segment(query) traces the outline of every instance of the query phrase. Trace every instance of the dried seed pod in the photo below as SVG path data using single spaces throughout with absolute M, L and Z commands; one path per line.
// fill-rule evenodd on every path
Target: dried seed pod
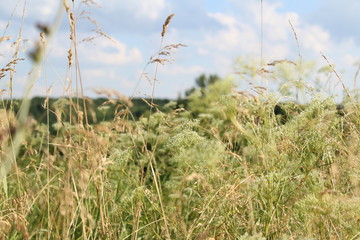
M 71 48 L 68 52 L 68 63 L 69 69 L 71 67 L 73 62 L 72 57 L 72 52 Z

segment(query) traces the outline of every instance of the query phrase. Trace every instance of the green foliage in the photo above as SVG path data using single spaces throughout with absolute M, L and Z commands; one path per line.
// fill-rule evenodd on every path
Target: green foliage
M 189 104 L 189 108 L 192 113 L 196 116 L 200 114 L 211 114 L 212 117 L 217 117 L 223 114 L 224 109 L 219 103 L 220 99 L 227 95 L 231 95 L 231 90 L 235 89 L 235 79 L 229 78 L 221 81 L 217 81 L 210 85 L 205 89 L 199 89 L 195 90 L 192 94 L 188 96 Z
M 277 97 L 269 94 L 260 98 L 235 92 L 235 79 L 228 78 L 213 82 L 205 88 L 195 90 L 187 99 L 187 109 L 176 109 L 177 102 L 168 102 L 163 108 L 166 112 L 159 110 L 145 113 L 138 119 L 125 114 L 106 122 L 93 123 L 89 127 L 77 120 L 77 111 L 70 113 L 75 117 L 72 121 L 68 109 L 72 102 L 68 99 L 48 100 L 57 117 L 53 125 L 55 131 L 51 133 L 52 126 L 39 122 L 31 127 L 24 139 L 16 167 L 7 178 L 9 196 L 1 195 L 1 238 L 23 239 L 30 236 L 34 239 L 86 238 L 91 239 L 165 239 L 167 230 L 172 239 L 356 239 L 359 233 L 360 175 L 360 148 L 358 103 L 348 100 L 340 111 L 333 99 L 315 96 L 309 104 L 304 105 L 288 102 L 280 102 Z M 89 101 L 89 112 L 99 113 L 96 119 L 107 120 L 107 114 L 115 112 L 114 105 L 99 106 L 96 101 Z
M 278 93 L 282 96 L 287 97 L 293 97 L 298 102 L 309 102 L 308 98 L 310 94 L 315 92 L 325 94 L 328 96 L 334 96 L 338 80 L 335 81 L 333 69 L 328 65 L 318 67 L 315 61 L 306 61 L 301 58 L 297 61 L 293 61 L 286 59 L 278 60 L 272 61 L 274 62 L 261 63 L 260 59 L 250 56 L 247 57 L 240 57 L 235 60 L 234 69 L 242 81 L 251 86 L 255 86 L 259 85 L 274 89 L 276 88 Z
M 211 85 L 219 81 L 220 79 L 221 78 L 217 75 L 211 75 L 207 77 L 205 74 L 203 74 L 201 75 L 195 79 L 196 87 L 194 87 L 186 91 L 185 94 L 186 96 L 190 96 L 194 91 L 198 90 L 203 91 Z
M 51 126 L 54 126 L 52 133 L 58 129 L 62 125 L 59 121 L 65 124 L 71 120 L 73 122 L 77 122 L 76 111 L 84 111 L 84 104 L 82 99 L 77 100 L 76 98 L 69 99 L 67 98 L 51 98 L 47 99 L 43 97 L 35 97 L 31 100 L 30 109 L 30 116 L 36 120 L 39 123 L 47 124 L 48 119 Z M 98 98 L 96 99 L 88 99 L 84 102 L 86 103 L 87 117 L 89 124 L 94 124 L 103 121 L 113 121 L 117 112 L 124 108 L 122 101 L 109 101 L 109 99 L 103 98 Z M 147 115 L 149 110 L 148 104 L 142 99 L 132 99 L 132 104 L 131 108 L 132 115 L 135 119 L 139 119 L 143 114 Z M 165 106 L 171 101 L 167 99 L 155 99 L 154 103 L 160 111 L 168 111 Z M 21 106 L 21 100 L 15 100 L 12 106 L 15 113 L 17 113 Z M 47 103 L 49 106 L 49 120 L 47 117 Z M 10 109 L 10 105 L 8 105 L 8 109 Z M 69 119 L 71 115 L 73 119 Z M 149 102 L 149 99 L 144 99 Z M 70 109 L 72 109 L 70 114 Z

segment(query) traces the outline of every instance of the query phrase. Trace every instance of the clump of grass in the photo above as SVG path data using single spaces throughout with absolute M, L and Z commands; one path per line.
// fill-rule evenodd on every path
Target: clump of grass
M 185 45 L 181 44 L 170 44 L 163 47 L 163 40 L 173 14 L 168 17 L 163 26 L 159 51 L 146 65 L 155 64 L 155 71 L 151 81 L 152 86 L 150 99 L 144 99 L 150 110 L 137 120 L 131 112 L 132 96 L 128 98 L 115 91 L 102 89 L 96 92 L 109 98 L 102 106 L 115 105 L 114 121 L 91 125 L 86 117 L 91 115 L 90 100 L 83 95 L 76 40 L 76 17 L 72 6 L 66 5 L 71 33 L 71 47 L 68 51 L 68 69 L 75 68 L 78 84 L 75 99 L 69 91 L 69 96 L 58 100 L 50 106 L 48 97 L 43 105 L 48 117 L 52 114 L 56 116 L 56 124 L 23 124 L 27 117 L 26 108 L 18 117 L 11 111 L 1 110 L 0 127 L 1 167 L 9 156 L 15 160 L 6 173 L 6 182 L 2 185 L 0 197 L 0 238 L 9 239 L 301 239 L 309 238 L 332 239 L 356 239 L 359 235 L 360 174 L 359 153 L 359 125 L 358 103 L 355 98 L 348 97 L 341 114 L 333 98 L 320 97 L 315 94 L 310 102 L 302 105 L 283 101 L 280 97 L 270 93 L 263 87 L 252 85 L 249 91 L 237 92 L 235 79 L 225 78 L 194 91 L 188 96 L 186 107 L 177 109 L 174 102 L 167 104 L 168 113 L 161 112 L 155 103 L 154 98 L 158 67 L 172 60 L 172 51 Z M 245 66 L 249 77 L 255 78 L 259 71 L 251 64 Z M 0 70 L 0 78 L 5 78 L 15 61 Z M 16 138 L 19 130 L 23 130 L 21 137 Z M 94 4 L 92 0 L 84 4 Z M 34 63 L 41 63 L 41 58 Z

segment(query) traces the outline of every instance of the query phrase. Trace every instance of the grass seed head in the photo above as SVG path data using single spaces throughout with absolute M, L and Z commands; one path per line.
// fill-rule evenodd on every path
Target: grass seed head
M 169 15 L 165 22 L 163 26 L 163 30 L 161 34 L 162 37 L 164 37 L 166 33 L 166 30 L 171 21 L 171 20 L 174 15 L 175 14 L 171 14 L 170 17 Z
M 0 43 L 4 41 L 7 41 L 11 39 L 11 36 L 2 36 L 4 37 L 0 37 Z

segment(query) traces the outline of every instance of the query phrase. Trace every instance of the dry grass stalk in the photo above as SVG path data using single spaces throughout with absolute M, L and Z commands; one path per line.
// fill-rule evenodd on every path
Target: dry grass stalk
M 342 79 L 333 66 L 327 58 L 322 52 L 320 52 L 322 56 L 326 61 L 331 69 L 335 74 L 342 85 L 343 88 L 349 98 L 351 99 L 351 96 L 343 81 L 342 80 Z
M 278 64 L 285 63 L 287 63 L 292 64 L 296 66 L 297 64 L 294 62 L 290 60 L 286 59 L 281 59 L 283 60 L 276 60 L 267 64 L 269 66 L 274 66 Z
M 16 118 L 13 112 L 8 111 L 1 108 L 0 113 L 0 155 L 2 160 L 2 154 L 6 153 L 8 142 L 9 144 L 8 140 L 15 134 L 16 128 Z
M 101 88 L 99 89 L 94 89 L 93 91 L 98 95 L 104 95 L 110 100 L 107 102 L 111 103 L 115 103 L 117 101 L 113 101 L 116 100 L 120 102 L 124 102 L 127 106 L 128 107 L 132 107 L 133 105 L 130 98 L 126 96 L 115 90 L 109 89 Z
M 17 58 L 15 59 L 14 59 L 8 63 L 6 64 L 5 68 L 0 69 L 0 80 L 5 77 L 7 72 L 14 72 L 12 73 L 17 72 L 15 71 L 13 66 L 17 64 L 19 60 L 20 61 L 24 60 L 24 58 Z
M 295 38 L 298 50 L 298 53 L 300 61 L 302 60 L 302 57 L 300 51 L 300 46 L 297 34 L 290 20 L 289 19 L 289 23 L 290 25 Z
M 93 0 L 85 0 L 82 2 L 88 6 L 86 7 L 90 7 L 88 8 L 93 7 L 90 5 L 94 5 L 96 7 L 101 8 L 101 5 L 96 2 Z
M 4 41 L 7 41 L 11 39 L 11 36 L 2 36 L 4 37 L 0 37 L 0 43 Z
M 155 104 L 155 103 L 147 101 L 146 99 L 142 98 L 142 99 L 149 107 L 154 108 L 155 106 L 155 109 L 158 105 Z
M 67 13 L 69 13 L 70 9 L 70 7 L 67 1 L 68 0 L 65 0 L 63 1 L 64 7 Z
M 359 76 L 360 69 L 360 65 L 359 65 L 356 72 L 354 76 L 354 80 L 353 83 L 354 81 L 353 87 L 355 92 L 357 89 L 357 85 L 356 85 L 358 74 Z
M 158 58 L 153 60 L 149 63 L 160 63 L 161 65 L 165 65 L 166 62 L 172 63 L 171 62 L 169 59 L 162 59 Z
M 75 22 L 74 13 L 70 12 L 69 11 L 68 16 L 70 24 L 70 40 L 74 40 L 75 28 Z
M 165 22 L 163 26 L 163 30 L 161 34 L 162 37 L 164 37 L 166 33 L 167 28 L 170 23 L 172 18 L 174 15 L 175 14 L 171 14 L 170 17 L 169 15 Z
M 157 63 L 164 65 L 167 63 L 173 64 L 174 60 L 172 57 L 172 53 L 175 53 L 175 50 L 181 47 L 187 47 L 187 45 L 183 44 L 179 43 L 181 44 L 173 44 L 167 45 L 160 50 L 158 54 L 158 56 L 164 56 L 168 58 L 155 58 L 154 60 L 152 56 L 149 61 L 148 64 Z M 143 76 L 146 77 L 146 73 L 143 73 Z M 151 80 L 150 83 L 151 85 Z
M 68 58 L 67 56 L 68 60 L 68 67 L 71 68 L 71 67 L 73 63 L 72 55 L 73 57 L 72 51 L 70 48 L 68 51 Z

